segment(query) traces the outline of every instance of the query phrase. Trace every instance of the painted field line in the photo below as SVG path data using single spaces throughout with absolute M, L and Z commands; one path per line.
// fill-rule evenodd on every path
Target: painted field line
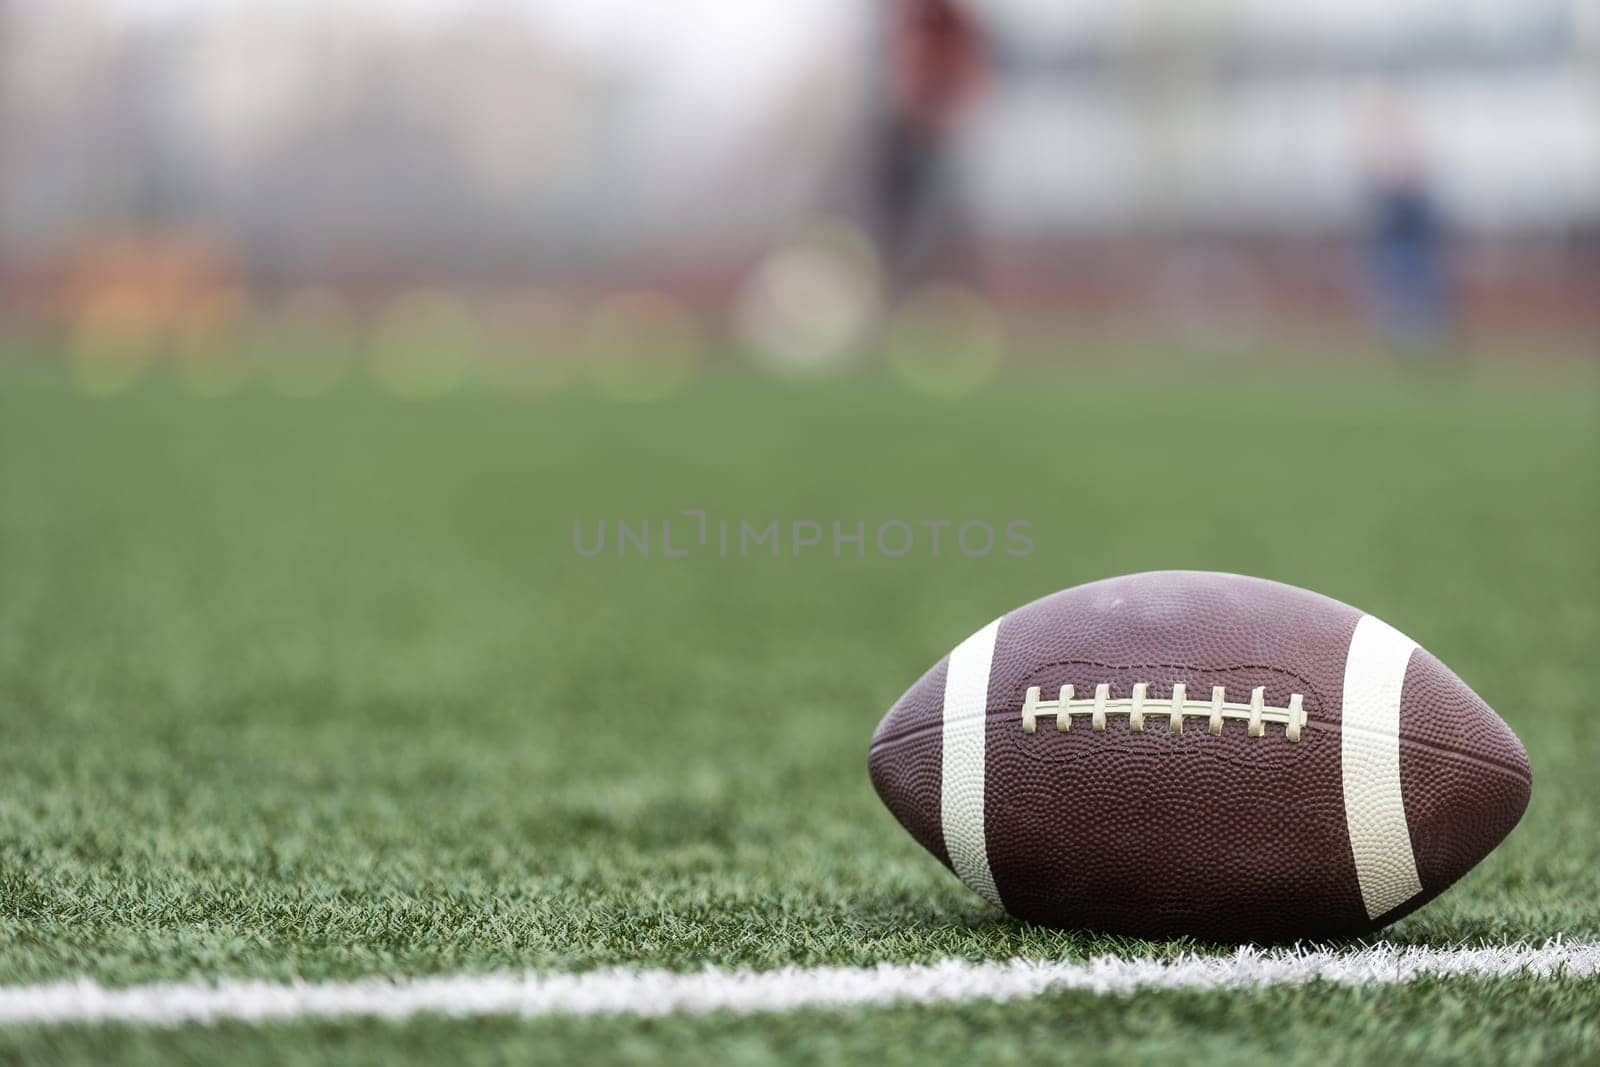
M 227 1021 L 266 1022 L 363 1017 L 401 1020 L 424 1013 L 449 1017 L 657 1015 L 723 1012 L 746 1014 L 907 1004 L 1017 1000 L 1068 989 L 1111 995 L 1141 990 L 1230 990 L 1327 982 L 1349 986 L 1407 982 L 1426 976 L 1528 976 L 1536 979 L 1600 974 L 1600 945 L 1555 941 L 1544 944 L 1446 948 L 1375 946 L 1347 952 L 1241 949 L 1228 956 L 1186 956 L 1170 961 L 1100 957 L 1077 962 L 1016 960 L 978 963 L 954 960 L 927 965 L 795 968 L 767 972 L 708 970 L 690 973 L 612 969 L 572 974 L 466 975 L 394 980 L 381 978 L 311 984 L 232 981 L 109 988 L 84 980 L 0 989 L 0 1025 L 126 1023 L 166 1026 Z

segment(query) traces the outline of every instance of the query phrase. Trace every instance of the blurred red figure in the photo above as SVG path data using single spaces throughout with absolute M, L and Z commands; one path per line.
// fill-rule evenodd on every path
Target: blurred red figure
M 961 242 L 958 212 L 946 200 L 950 144 L 958 118 L 986 83 L 988 59 L 984 35 L 970 12 L 957 0 L 888 0 L 888 79 L 875 193 L 877 234 L 894 290 L 901 290 L 920 276 L 935 272 L 928 258 Z

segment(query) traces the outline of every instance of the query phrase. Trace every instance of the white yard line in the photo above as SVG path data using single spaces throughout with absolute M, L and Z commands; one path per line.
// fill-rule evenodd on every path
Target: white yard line
M 424 1013 L 457 1018 L 499 1015 L 526 1017 L 729 1013 L 744 1014 L 905 1004 L 1018 1000 L 1065 989 L 1110 994 L 1159 989 L 1218 990 L 1297 985 L 1319 980 L 1342 985 L 1402 983 L 1426 976 L 1528 976 L 1536 979 L 1600 974 L 1600 944 L 1554 942 L 1538 945 L 1397 948 L 1383 944 L 1352 951 L 1264 951 L 1246 948 L 1225 956 L 1185 956 L 1169 962 L 1103 957 L 1078 962 L 1017 960 L 976 963 L 953 960 L 927 965 L 796 968 L 766 972 L 711 970 L 689 973 L 650 970 L 609 969 L 575 974 L 465 975 L 395 980 L 379 978 L 313 984 L 223 980 L 210 984 L 160 984 L 111 989 L 86 980 L 0 989 L 0 1025 L 122 1022 L 166 1026 L 227 1021 L 261 1022 L 360 1017 L 403 1019 Z

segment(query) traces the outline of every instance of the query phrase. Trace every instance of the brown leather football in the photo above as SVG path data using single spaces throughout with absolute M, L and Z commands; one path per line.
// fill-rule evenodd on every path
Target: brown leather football
M 1524 748 L 1504 722 L 1450 670 L 1389 625 L 1330 598 L 1271 581 L 1219 573 L 1157 572 L 1108 579 L 1056 593 L 1006 614 L 963 641 L 910 688 L 883 718 L 870 744 L 869 773 L 881 798 L 910 834 L 988 901 L 1027 921 L 1152 938 L 1188 935 L 1206 940 L 1276 942 L 1366 934 L 1419 907 L 1468 871 L 1514 827 L 1527 805 L 1532 777 Z

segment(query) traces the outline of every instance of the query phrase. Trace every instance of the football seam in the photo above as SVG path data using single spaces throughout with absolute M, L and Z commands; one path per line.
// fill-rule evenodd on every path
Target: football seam
M 1295 680 L 1305 687 L 1317 708 L 1324 706 L 1320 691 L 1303 675 L 1296 671 L 1264 664 L 1250 663 L 1198 668 L 1192 664 L 1170 663 L 1142 663 L 1120 664 L 1081 658 L 1065 658 L 1048 661 L 1033 669 L 1034 674 L 1052 667 L 1075 666 L 1095 667 L 1110 671 L 1122 671 L 1152 669 L 1183 671 L 1209 674 L 1257 670 L 1285 676 Z M 876 751 L 880 744 L 889 744 L 928 728 L 919 724 L 896 733 L 873 738 L 869 751 Z M 993 717 L 996 713 L 989 709 L 985 717 Z M 942 726 L 942 721 L 931 725 Z M 945 659 L 938 665 L 944 665 Z
M 1405 736 L 1399 736 L 1400 746 L 1449 758 L 1462 763 L 1473 765 L 1503 774 L 1517 781 L 1531 786 L 1531 774 L 1483 756 Z M 873 741 L 869 748 L 869 759 L 934 730 L 942 730 L 944 725 L 942 721 L 923 724 Z M 1305 724 L 1305 729 L 1331 735 L 1340 733 L 1343 727 L 1332 724 L 1312 721 Z M 1016 718 L 1020 726 L 1020 719 L 1015 710 L 1008 708 L 999 711 L 989 710 L 985 716 L 986 722 Z M 1386 732 L 1355 728 L 1350 732 L 1385 737 L 1397 736 Z

